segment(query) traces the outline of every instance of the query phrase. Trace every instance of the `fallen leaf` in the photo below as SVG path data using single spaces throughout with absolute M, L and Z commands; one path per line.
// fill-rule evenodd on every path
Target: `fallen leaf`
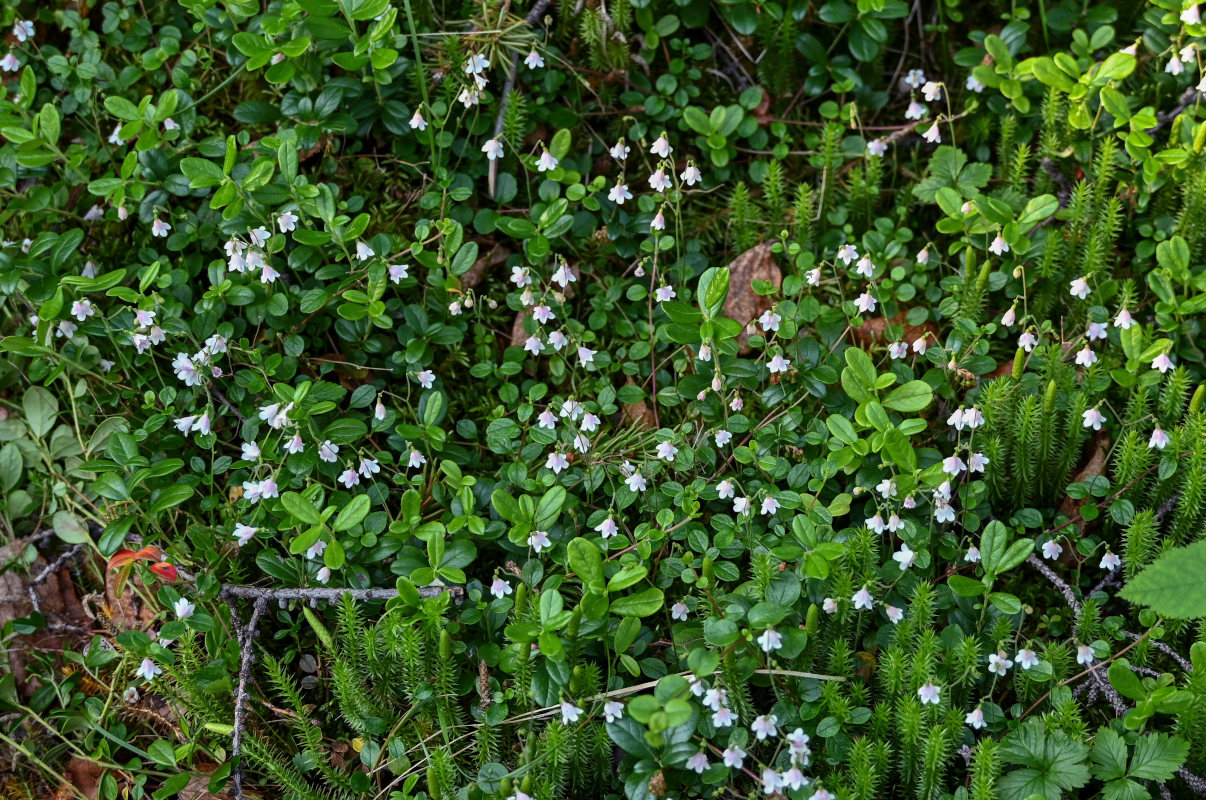
M 759 295 L 752 288 L 753 281 L 768 281 L 778 288 L 782 283 L 782 274 L 774 259 L 771 242 L 765 242 L 741 254 L 729 264 L 730 276 L 730 285 L 723 309 L 724 315 L 746 326 L 771 307 L 773 302 L 770 297 Z M 743 330 L 739 337 L 739 345 L 742 353 L 748 352 L 749 330 Z

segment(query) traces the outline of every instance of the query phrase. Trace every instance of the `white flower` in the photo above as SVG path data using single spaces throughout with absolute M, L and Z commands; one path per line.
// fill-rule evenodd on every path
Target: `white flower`
M 689 186 L 692 186 L 696 183 L 701 181 L 702 177 L 700 169 L 693 162 L 689 162 L 687 166 L 680 175 L 680 179 Z
M 242 523 L 236 523 L 232 536 L 235 538 L 239 547 L 245 546 L 255 535 L 259 529 L 248 526 Z
M 1028 353 L 1032 351 L 1038 342 L 1037 338 L 1031 331 L 1026 331 L 1019 336 L 1018 342 L 1018 346 Z
M 724 688 L 718 687 L 712 687 L 703 692 L 703 705 L 713 710 L 718 710 L 727 705 L 727 692 Z
M 751 504 L 751 499 L 747 496 L 735 498 L 733 502 L 733 512 L 739 515 L 748 515 Z
M 933 122 L 930 126 L 923 134 L 923 138 L 928 142 L 933 143 L 942 143 L 940 127 L 939 122 Z
M 898 624 L 903 618 L 904 614 L 903 610 L 897 607 L 889 605 L 886 610 L 887 615 L 890 621 L 894 624 Z
M 782 781 L 779 774 L 772 767 L 767 767 L 762 771 L 761 778 L 763 793 L 768 796 L 776 794 L 778 789 L 782 787 Z
M 577 722 L 583 713 L 583 709 L 570 702 L 563 702 L 559 705 L 563 724 L 569 724 Z
M 1077 352 L 1075 359 L 1076 364 L 1087 367 L 1093 365 L 1098 360 L 1094 351 L 1086 344 L 1081 350 Z
M 408 467 L 417 469 L 427 462 L 425 456 L 415 449 L 412 449 L 409 455 Z
M 613 159 L 623 161 L 631 151 L 631 148 L 621 139 L 609 151 L 610 155 Z
M 768 653 L 782 649 L 782 635 L 772 628 L 768 628 L 756 639 L 763 652 Z
M 1087 275 L 1071 281 L 1070 285 L 1069 294 L 1082 300 L 1086 299 L 1090 292 L 1090 288 L 1088 284 Z
M 1125 308 L 1122 308 L 1114 319 L 1114 325 L 1123 330 L 1130 329 L 1135 323 L 1129 311 Z
M 662 285 L 655 292 L 655 300 L 660 303 L 672 300 L 677 296 L 673 287 L 669 285 Z
M 174 604 L 174 610 L 178 619 L 182 620 L 191 617 L 195 610 L 195 605 L 191 603 L 185 598 L 181 596 Z
M 1107 551 L 1103 556 L 1099 564 L 1100 568 L 1105 569 L 1112 572 L 1121 565 L 1121 560 L 1119 556 L 1107 550 Z
M 325 440 L 320 447 L 319 452 L 319 459 L 325 462 L 334 463 L 337 459 L 337 455 L 340 448 L 329 440 Z
M 504 154 L 504 149 L 500 138 L 492 138 L 482 145 L 481 151 L 486 154 L 487 158 L 492 161 L 502 158 Z
M 965 717 L 965 723 L 978 730 L 983 729 L 986 725 L 983 712 L 981 707 L 977 706 L 974 710 L 968 713 Z
M 873 606 L 873 597 L 865 586 L 852 596 L 852 600 L 856 610 L 871 610 Z
M 1001 255 L 1011 250 L 1008 244 L 1000 234 L 998 234 L 990 245 L 989 250 L 996 255 Z
M 358 260 L 362 262 L 367 260 L 375 255 L 375 250 L 367 244 L 361 241 L 357 241 L 356 246 L 356 255 Z
M 168 223 L 161 220 L 156 217 L 152 223 L 152 232 L 153 236 L 161 238 L 166 238 L 173 227 Z
M 680 601 L 671 606 L 671 613 L 672 619 L 679 621 L 686 621 L 688 618 L 688 607 L 684 602 Z
M 889 355 L 894 360 L 898 360 L 906 358 L 908 354 L 908 345 L 902 341 L 896 341 L 889 345 Z
M 929 704 L 936 705 L 940 704 L 940 687 L 928 682 L 918 689 L 917 693 L 923 705 Z
M 533 48 L 525 58 L 524 61 L 529 70 L 533 70 L 544 67 L 545 63 L 541 55 Z
M 1005 651 L 999 650 L 997 653 L 988 655 L 988 671 L 996 674 L 999 676 L 1004 676 L 1008 670 L 1013 666 L 1013 662 L 1009 660 Z
M 71 308 L 71 313 L 78 321 L 83 322 L 89 317 L 93 316 L 95 312 L 89 299 L 85 298 L 74 301 Z
M 618 531 L 618 524 L 609 516 L 602 521 L 599 525 L 594 528 L 595 531 L 601 534 L 602 538 L 606 539 L 614 537 Z
M 760 513 L 764 516 L 772 516 L 776 513 L 780 506 L 779 501 L 773 497 L 768 495 L 762 499 Z
M 1166 447 L 1170 440 L 1169 435 L 1157 426 L 1153 431 L 1149 440 L 1149 449 L 1158 449 L 1162 450 Z
M 1096 407 L 1083 412 L 1083 423 L 1086 428 L 1092 427 L 1094 431 L 1100 430 L 1102 423 L 1106 422 L 1106 418 Z
M 596 350 L 592 350 L 584 346 L 579 346 L 577 352 L 580 364 L 584 366 L 593 363 L 594 356 L 597 352 Z
M 423 389 L 431 389 L 434 383 L 434 373 L 430 370 L 424 370 L 415 374 L 415 378 L 419 382 Z
M 539 172 L 545 172 L 554 170 L 558 167 L 559 161 L 546 148 L 538 159 L 537 166 Z
M 922 104 L 912 100 L 906 110 L 905 118 L 908 120 L 920 120 L 928 114 L 928 109 Z
M 892 557 L 899 565 L 901 572 L 908 570 L 916 561 L 916 552 L 910 549 L 906 543 L 902 543 L 900 550 L 894 553 Z
M 490 61 L 480 54 L 476 53 L 472 53 L 468 57 L 464 66 L 464 70 L 466 74 L 480 74 L 490 66 Z
M 643 492 L 647 490 L 647 482 L 638 469 L 625 479 L 625 483 L 632 492 Z
M 1184 70 L 1183 64 L 1180 58 L 1174 54 L 1167 63 L 1165 67 L 1165 72 L 1172 75 L 1177 76 L 1181 75 Z
M 355 470 L 348 468 L 339 476 L 338 481 L 343 484 L 345 488 L 351 488 L 351 487 L 359 484 L 360 478 L 358 474 Z
M 923 85 L 927 80 L 923 72 L 918 69 L 911 69 L 905 76 L 904 81 L 910 88 L 915 89 Z
M 986 466 L 990 463 L 990 459 L 980 452 L 970 454 L 968 463 L 970 472 L 977 472 L 984 473 Z
M 964 560 L 970 563 L 978 563 L 981 559 L 981 554 L 978 548 L 973 545 L 969 547 L 964 556 Z
M 881 534 L 887 528 L 880 513 L 876 513 L 876 514 L 865 520 L 865 525 L 871 530 L 877 534 Z
M 659 459 L 670 462 L 673 461 L 679 449 L 675 447 L 671 441 L 664 441 L 659 443 L 656 449 L 656 453 Z
M 765 332 L 778 331 L 782 317 L 773 311 L 768 309 L 759 318 L 759 323 Z
M 927 81 L 922 87 L 922 92 L 927 102 L 935 102 L 941 100 L 942 96 L 942 84 L 931 81 Z
M 404 279 L 409 277 L 408 269 L 408 265 L 401 265 L 396 264 L 389 265 L 387 270 L 390 281 L 395 284 L 399 283 Z
M 926 352 L 928 347 L 925 335 L 922 335 L 915 339 L 911 345 L 914 352 L 919 355 L 924 355 Z
M 1094 660 L 1094 655 L 1091 647 L 1084 645 L 1078 645 L 1077 650 L 1077 662 L 1082 665 L 1087 666 L 1091 665 Z
M 1028 670 L 1037 665 L 1040 661 L 1035 652 L 1028 648 L 1022 648 L 1017 653 L 1015 657 L 1019 666 L 1024 669 Z
M 734 746 L 730 746 L 723 751 L 722 755 L 724 766 L 728 768 L 741 770 L 746 754 L 746 753 L 738 747 Z
M 770 736 L 776 733 L 777 716 L 772 714 L 758 716 L 751 725 L 751 731 L 755 734 L 758 741 L 763 741 Z
M 705 752 L 701 750 L 687 760 L 686 767 L 700 774 L 707 770 L 709 763 Z
M 35 28 L 33 22 L 29 20 L 17 20 L 14 24 L 12 30 L 13 35 L 17 38 L 18 42 L 22 43 L 33 37 L 35 33 Z
M 241 446 L 241 452 L 243 460 L 254 461 L 258 460 L 261 456 L 261 451 L 257 443 L 253 442 L 244 442 Z
M 0 59 L 0 70 L 7 72 L 15 72 L 19 70 L 21 66 L 21 63 L 14 53 L 10 52 Z
M 649 183 L 651 188 L 660 193 L 664 192 L 671 184 L 670 179 L 662 168 L 659 167 L 649 178 Z
M 554 451 L 547 456 L 545 467 L 553 471 L 554 474 L 558 474 L 563 470 L 568 468 L 569 464 L 567 456 L 561 452 Z
M 884 499 L 888 499 L 896 493 L 896 482 L 889 478 L 884 478 L 876 487 L 876 489 Z
M 611 722 L 623 718 L 624 707 L 619 701 L 611 700 L 604 704 L 603 711 L 606 721 Z
M 777 354 L 771 358 L 768 364 L 768 369 L 771 374 L 781 373 L 785 373 L 791 365 L 790 361 L 786 359 L 780 354 Z
M 1173 367 L 1173 363 L 1170 357 L 1165 353 L 1161 353 L 1152 360 L 1151 364 L 1151 368 L 1159 371 L 1164 374 Z
M 853 244 L 845 244 L 840 247 L 837 252 L 837 258 L 841 260 L 847 266 L 858 258 L 858 254 L 857 247 Z
M 409 121 L 409 125 L 411 129 L 416 129 L 420 131 L 426 131 L 427 123 L 421 112 L 421 108 L 416 110 Z
M 859 260 L 856 265 L 856 274 L 869 278 L 873 277 L 875 268 L 869 255 L 865 254 Z
M 664 131 L 651 147 L 651 153 L 663 158 L 667 158 L 673 150 L 669 143 Z
M 725 479 L 719 483 L 717 487 L 718 495 L 720 499 L 730 499 L 735 496 L 735 492 L 733 484 L 731 480 Z
M 953 477 L 957 477 L 968 467 L 958 455 L 953 455 L 946 458 L 942 461 L 943 472 Z
M 1182 11 L 1180 15 L 1180 20 L 1187 25 L 1197 25 L 1201 23 L 1201 16 L 1199 6 L 1195 3 Z
M 162 674 L 163 670 L 150 658 L 144 658 L 136 672 L 137 676 L 141 677 L 148 682 L 152 681 L 157 675 Z
M 824 612 L 828 614 L 835 614 L 838 608 L 836 599 L 828 597 L 824 599 L 822 606 Z
M 632 199 L 633 195 L 629 190 L 627 185 L 618 181 L 611 189 L 608 194 L 608 199 L 614 202 L 618 205 L 622 205 L 625 200 Z
M 527 541 L 528 545 L 534 549 L 538 555 L 544 549 L 551 547 L 551 541 L 547 532 L 543 531 L 533 531 L 528 537 Z
M 886 141 L 882 138 L 877 138 L 867 144 L 867 148 L 868 154 L 874 157 L 882 157 L 886 150 Z
M 969 74 L 969 75 L 965 83 L 965 88 L 976 93 L 981 93 L 986 88 L 984 84 L 979 81 L 975 76 Z
M 934 507 L 934 517 L 937 522 L 942 523 L 952 522 L 956 519 L 953 507 L 946 500 L 936 500 Z
M 1056 540 L 1048 540 L 1041 546 L 1043 557 L 1049 560 L 1055 560 L 1059 558 L 1063 551 L 1062 547 Z
M 806 273 L 806 282 L 811 286 L 818 286 L 821 278 L 821 269 L 818 267 L 811 270 Z
M 855 304 L 859 311 L 863 313 L 871 313 L 875 311 L 877 305 L 877 301 L 869 291 L 863 293 L 856 299 Z
M 490 587 L 490 593 L 495 597 L 500 599 L 513 593 L 511 585 L 505 580 L 496 577 L 493 581 Z

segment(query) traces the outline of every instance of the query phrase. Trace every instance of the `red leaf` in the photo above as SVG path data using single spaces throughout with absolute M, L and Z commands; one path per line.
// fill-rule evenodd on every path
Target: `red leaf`
M 150 565 L 149 569 L 164 580 L 171 582 L 178 580 L 178 573 L 176 568 L 170 563 L 163 561 Z

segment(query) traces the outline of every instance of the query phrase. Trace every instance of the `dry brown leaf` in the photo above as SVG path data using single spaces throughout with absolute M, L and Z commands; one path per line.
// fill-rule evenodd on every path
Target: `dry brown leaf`
M 467 272 L 460 276 L 462 289 L 469 289 L 476 288 L 482 281 L 488 271 L 505 262 L 512 251 L 500 243 L 494 243 L 488 252 L 478 258 Z M 479 244 L 486 245 L 486 241 Z
M 78 757 L 73 757 L 67 764 L 63 770 L 64 784 L 58 789 L 58 795 L 62 797 L 76 797 L 83 796 L 92 800 L 98 797 L 98 788 L 103 769 L 95 762 Z
M 765 242 L 741 254 L 729 264 L 730 275 L 729 290 L 723 309 L 723 314 L 745 326 L 756 319 L 765 311 L 771 308 L 773 302 L 770 297 L 758 295 L 752 288 L 753 281 L 768 281 L 778 288 L 782 283 L 782 274 L 774 259 L 771 242 Z M 743 330 L 739 337 L 740 352 L 748 352 L 749 331 Z
M 524 309 L 518 312 L 513 323 L 511 332 L 510 345 L 517 347 L 523 347 L 528 335 L 524 329 L 524 322 L 530 315 L 530 311 Z
M 650 429 L 657 427 L 653 411 L 645 401 L 641 399 L 638 403 L 623 405 L 624 422 L 628 425 Z M 630 376 L 626 383 L 630 385 L 636 385 L 634 380 Z
M 1069 482 L 1082 482 L 1094 476 L 1103 474 L 1106 465 L 1111 443 L 1108 433 L 1103 430 L 1096 434 L 1092 443 L 1092 449 L 1082 468 L 1075 473 Z M 1059 512 L 1069 517 L 1078 516 L 1081 508 L 1085 503 L 1086 499 L 1075 499 L 1066 495 L 1059 508 Z

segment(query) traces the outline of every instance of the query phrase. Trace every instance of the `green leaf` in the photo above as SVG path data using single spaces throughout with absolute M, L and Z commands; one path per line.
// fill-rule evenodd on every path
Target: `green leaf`
M 664 602 L 664 595 L 661 589 L 651 587 L 639 593 L 619 598 L 612 601 L 611 606 L 612 612 L 620 616 L 647 617 L 657 612 L 662 606 Z
M 491 496 L 491 502 L 499 517 L 510 522 L 519 522 L 523 517 L 522 511 L 517 500 L 504 490 L 500 489 L 495 489 Z
M 533 519 L 533 527 L 538 530 L 546 530 L 554 524 L 559 517 L 566 498 L 566 490 L 560 486 L 554 486 L 548 490 L 538 503 Z
M 954 593 L 962 597 L 972 598 L 981 596 L 985 590 L 983 582 L 965 576 L 957 575 L 951 575 L 948 579 L 948 584 Z
M 55 396 L 45 388 L 36 385 L 25 392 L 23 399 L 23 408 L 26 422 L 33 434 L 40 438 L 48 434 L 55 422 L 59 409 L 59 405 Z
M 573 571 L 582 581 L 587 590 L 594 594 L 606 594 L 607 589 L 604 576 L 602 558 L 597 546 L 583 538 L 575 538 L 567 546 L 569 565 Z
M 1129 581 L 1120 593 L 1123 598 L 1135 604 L 1149 607 L 1162 616 L 1174 619 L 1197 619 L 1206 617 L 1206 581 L 1202 580 L 1206 572 L 1206 539 L 1184 547 L 1171 549 Z
M 152 514 L 157 514 L 182 503 L 196 495 L 197 491 L 196 487 L 181 484 L 168 487 L 159 492 L 149 509 Z
M 206 159 L 189 157 L 181 159 L 180 166 L 182 174 L 189 179 L 191 188 L 202 188 L 220 185 L 226 179 L 219 166 Z
M 1065 93 L 1071 93 L 1076 86 L 1076 82 L 1057 66 L 1050 57 L 1039 57 L 1031 59 L 1019 66 L 1023 68 L 1028 65 L 1032 74 L 1042 83 Z
M 333 524 L 333 530 L 339 532 L 346 531 L 360 524 L 368 514 L 371 504 L 368 495 L 357 495 L 338 512 Z
M 928 406 L 932 399 L 932 389 L 926 382 L 919 380 L 912 380 L 892 390 L 883 400 L 883 405 L 894 410 L 905 412 L 912 412 L 919 411 Z
M 1171 779 L 1184 762 L 1189 753 L 1189 745 L 1185 740 L 1162 733 L 1156 732 L 1141 738 L 1137 741 L 1132 755 L 1129 776 L 1133 778 L 1147 779 L 1164 782 Z
M 282 504 L 292 517 L 310 525 L 319 525 L 322 521 L 318 510 L 308 501 L 296 492 L 284 492 L 281 497 Z
M 88 541 L 89 537 L 88 531 L 81 521 L 71 512 L 66 510 L 56 512 L 52 520 L 55 533 L 62 541 L 71 544 L 80 544 Z
M 1020 613 L 1022 609 L 1022 604 L 1019 598 L 1012 594 L 1001 592 L 993 592 L 988 595 L 989 602 L 1001 613 L 1010 616 Z
M 1133 701 L 1137 701 L 1147 698 L 1147 693 L 1144 689 L 1140 680 L 1131 668 L 1129 662 L 1125 659 L 1119 659 L 1112 663 L 1108 671 L 1108 677 L 1111 684 L 1125 697 Z
M 147 747 L 147 754 L 158 764 L 167 767 L 174 767 L 176 763 L 175 751 L 171 744 L 165 740 L 157 740 L 150 743 Z
M 138 118 L 139 114 L 138 108 L 131 102 L 119 96 L 111 96 L 104 99 L 104 107 L 112 114 L 120 119 L 127 121 L 132 121 Z

